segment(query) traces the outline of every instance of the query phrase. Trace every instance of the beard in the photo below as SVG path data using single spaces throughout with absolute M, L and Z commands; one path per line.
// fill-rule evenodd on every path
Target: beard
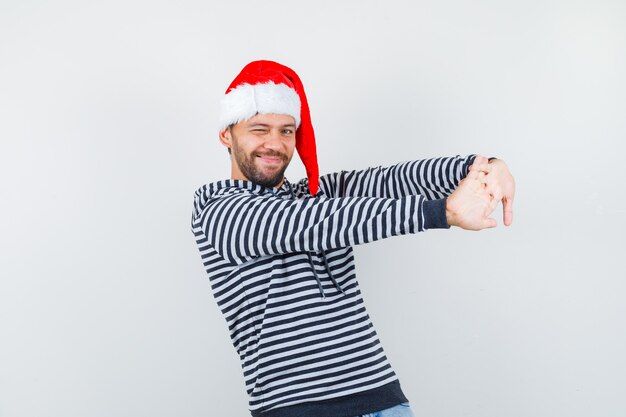
M 276 151 L 269 150 L 263 151 L 255 151 L 248 155 L 245 151 L 238 147 L 235 140 L 233 140 L 232 155 L 238 165 L 241 172 L 248 180 L 260 185 L 270 188 L 277 186 L 284 178 L 284 173 L 290 161 L 286 155 Z M 257 155 L 264 156 L 277 157 L 282 160 L 283 164 L 272 168 L 261 168 L 257 163 Z

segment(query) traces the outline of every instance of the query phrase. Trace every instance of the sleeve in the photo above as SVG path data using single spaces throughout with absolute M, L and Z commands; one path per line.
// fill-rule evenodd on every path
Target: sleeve
M 234 264 L 240 264 L 252 258 L 285 253 L 326 250 L 360 244 L 393 236 L 424 231 L 428 228 L 447 227 L 445 220 L 445 205 L 443 222 L 435 216 L 425 220 L 425 215 L 434 209 L 435 202 L 427 202 L 421 195 L 412 195 L 397 199 L 368 197 L 355 197 L 333 198 L 322 197 L 287 200 L 271 195 L 260 195 L 239 192 L 215 198 L 206 205 L 195 221 L 210 245 L 226 260 Z
M 359 196 L 393 198 L 401 198 L 411 195 L 422 195 L 427 200 L 441 199 L 450 195 L 458 185 L 459 181 L 466 176 L 476 156 L 472 154 L 467 156 L 445 157 L 403 162 L 387 167 L 378 167 L 355 171 L 343 171 L 322 176 L 320 180 L 320 187 L 329 197 L 346 196 Z

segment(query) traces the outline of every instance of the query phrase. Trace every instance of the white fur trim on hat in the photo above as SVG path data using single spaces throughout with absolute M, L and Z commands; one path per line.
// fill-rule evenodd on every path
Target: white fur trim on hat
M 220 130 L 225 128 L 232 124 L 247 120 L 257 114 L 265 114 L 269 113 L 290 115 L 295 119 L 296 127 L 299 127 L 301 119 L 300 115 L 301 103 L 298 94 L 291 88 L 284 84 L 276 84 L 271 81 L 267 83 L 253 85 L 246 83 L 241 84 L 226 94 L 222 99 L 220 105 L 219 125 Z

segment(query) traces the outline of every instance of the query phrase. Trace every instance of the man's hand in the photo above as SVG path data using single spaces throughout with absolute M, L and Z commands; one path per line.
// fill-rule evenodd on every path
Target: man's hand
M 477 157 L 468 174 L 459 184 L 455 191 L 447 198 L 446 205 L 446 215 L 449 226 L 457 226 L 467 230 L 480 230 L 497 226 L 495 219 L 489 217 L 497 206 L 498 200 L 493 199 L 486 186 L 486 179 L 490 174 L 492 167 L 484 157 Z M 480 170 L 474 167 L 480 165 Z
M 504 161 L 497 159 L 488 162 L 486 158 L 481 156 L 477 156 L 473 164 L 470 168 L 470 172 L 475 171 L 486 173 L 485 182 L 485 186 L 491 197 L 496 203 L 501 201 L 503 206 L 503 221 L 506 226 L 511 226 L 513 219 L 513 204 L 515 193 L 515 181 Z

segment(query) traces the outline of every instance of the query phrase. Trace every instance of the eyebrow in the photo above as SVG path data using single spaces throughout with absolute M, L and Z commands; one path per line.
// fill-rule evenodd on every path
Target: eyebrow
M 268 124 L 262 123 L 255 123 L 248 125 L 249 128 L 254 127 L 262 127 L 271 128 L 272 126 Z M 290 123 L 288 124 L 280 125 L 279 127 L 285 128 L 286 127 L 290 127 L 295 128 L 295 124 L 294 123 Z

